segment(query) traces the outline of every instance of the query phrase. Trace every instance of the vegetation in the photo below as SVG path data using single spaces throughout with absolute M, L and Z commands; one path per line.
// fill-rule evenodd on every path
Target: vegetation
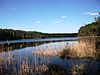
M 77 37 L 77 33 L 51 33 L 53 34 L 47 33 L 43 33 L 42 39 L 43 38 L 57 38 L 61 37 L 59 38 L 68 37 Z
M 0 38 L 1 42 L 3 40 L 11 40 L 24 39 L 31 39 L 44 38 L 51 38 L 64 37 L 76 37 L 77 35 L 77 33 L 68 33 L 70 34 L 65 33 L 59 34 L 61 33 L 55 33 L 51 34 L 49 33 L 45 33 L 34 31 L 24 31 L 20 30 L 6 29 L 0 29 Z
M 67 72 L 67 70 L 62 67 L 62 66 L 54 64 L 49 64 L 48 67 L 49 69 L 44 73 L 47 75 L 68 75 Z
M 85 40 L 82 40 L 78 42 L 78 40 L 76 43 L 72 45 L 68 45 L 64 48 L 66 49 L 64 49 L 60 52 L 58 52 L 59 56 L 64 59 L 65 58 L 99 58 L 100 57 L 100 53 L 99 49 L 96 49 L 95 41 L 96 43 L 96 41 L 92 39 L 92 41 L 90 38 L 86 40 L 86 37 L 85 39 L 84 37 Z M 90 39 L 91 42 L 89 42 Z
M 86 75 L 85 70 L 85 66 L 82 64 L 78 65 L 74 65 L 71 70 L 72 74 L 73 75 Z
M 95 17 L 95 22 L 89 24 L 85 24 L 87 25 L 81 27 L 78 32 L 78 36 L 100 36 L 100 17 L 96 18 Z
M 40 32 L 39 32 L 33 31 L 34 32 L 28 31 L 28 32 L 20 30 L 6 29 L 0 29 L 0 40 L 10 40 L 23 39 L 29 39 L 36 38 L 40 38 L 40 36 L 38 36 L 42 33 Z

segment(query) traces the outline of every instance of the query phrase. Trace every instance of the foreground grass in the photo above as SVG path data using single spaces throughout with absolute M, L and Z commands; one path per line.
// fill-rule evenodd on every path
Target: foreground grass
M 49 68 L 45 73 L 44 71 L 44 75 L 68 75 L 67 70 L 62 67 L 62 66 L 54 64 L 49 64 L 48 67 Z

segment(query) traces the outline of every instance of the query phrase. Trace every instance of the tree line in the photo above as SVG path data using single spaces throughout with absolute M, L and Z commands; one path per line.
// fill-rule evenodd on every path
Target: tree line
M 48 33 L 44 33 L 36 31 L 24 31 L 20 30 L 6 29 L 0 29 L 0 41 L 7 40 L 12 40 L 25 39 L 31 39 L 44 38 L 51 38 L 64 37 L 76 37 L 77 35 L 77 33 L 68 33 L 70 34 L 66 33 L 51 33 L 53 34 Z
M 36 38 L 40 38 L 40 36 L 38 36 L 42 33 L 40 32 L 39 32 L 33 31 L 34 32 L 28 31 L 28 32 L 20 30 L 6 29 L 0 29 L 0 40 L 11 40 L 24 39 L 29 39 Z M 33 36 L 33 34 L 34 34 L 34 35 Z

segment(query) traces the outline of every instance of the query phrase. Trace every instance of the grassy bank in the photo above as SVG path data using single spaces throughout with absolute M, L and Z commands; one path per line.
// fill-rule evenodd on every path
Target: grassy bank
M 66 49 L 61 50 L 63 51 L 58 52 L 58 53 L 61 58 L 66 58 L 64 57 L 71 58 L 100 58 L 100 52 L 99 49 L 100 51 L 99 47 L 100 45 L 97 43 L 100 42 L 100 41 L 96 39 L 94 41 L 94 38 L 89 38 L 87 39 L 83 40 L 85 39 L 81 39 L 76 43 L 72 45 L 67 44 L 65 48 Z M 100 38 L 99 37 L 99 39 L 100 39 Z M 98 47 L 97 48 L 97 46 L 98 46 Z

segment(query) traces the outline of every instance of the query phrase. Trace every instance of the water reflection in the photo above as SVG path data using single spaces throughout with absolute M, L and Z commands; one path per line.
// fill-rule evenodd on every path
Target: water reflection
M 38 46 L 44 44 L 49 43 L 51 42 L 35 42 L 37 43 L 31 42 L 26 42 L 28 43 L 24 42 L 22 43 L 6 43 L 2 44 L 4 43 L 0 44 L 0 52 L 7 51 L 11 51 L 17 49 L 21 49 L 27 47 L 31 47 L 34 46 L 32 47 Z

